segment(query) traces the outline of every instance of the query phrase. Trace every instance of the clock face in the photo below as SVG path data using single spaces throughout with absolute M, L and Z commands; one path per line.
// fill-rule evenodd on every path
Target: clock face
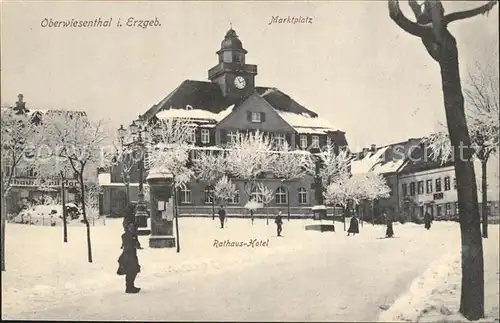
M 246 82 L 244 78 L 240 76 L 237 76 L 234 80 L 234 82 L 235 86 L 239 89 L 243 89 L 246 85 Z

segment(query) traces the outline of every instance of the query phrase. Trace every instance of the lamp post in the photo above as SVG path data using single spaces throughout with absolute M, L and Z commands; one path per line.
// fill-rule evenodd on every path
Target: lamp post
M 148 216 L 147 207 L 144 197 L 143 185 L 144 173 L 144 165 L 145 145 L 148 141 L 148 131 L 146 127 L 143 118 L 139 115 L 138 119 L 133 121 L 128 130 L 130 133 L 132 140 L 126 143 L 125 138 L 127 134 L 127 131 L 122 124 L 118 130 L 118 135 L 120 142 L 123 147 L 133 147 L 135 152 L 138 148 L 140 152 L 140 158 L 138 162 L 139 174 L 139 184 L 138 199 L 134 214 L 135 224 L 140 228 L 147 228 L 147 220 Z M 148 235 L 151 230 L 139 230 L 139 235 Z

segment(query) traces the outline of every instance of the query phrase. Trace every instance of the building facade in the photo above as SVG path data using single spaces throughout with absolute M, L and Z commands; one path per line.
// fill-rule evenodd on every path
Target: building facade
M 164 98 L 145 112 L 142 116 L 148 121 L 154 121 L 158 119 L 187 118 L 196 125 L 192 140 L 196 148 L 192 153 L 192 158 L 196 158 L 196 151 L 223 148 L 236 139 L 237 133 L 258 131 L 272 137 L 277 144 L 286 142 L 294 149 L 300 149 L 314 153 L 319 152 L 320 148 L 330 143 L 346 147 L 347 143 L 344 132 L 335 128 L 312 111 L 306 108 L 275 87 L 266 87 L 256 86 L 257 65 L 247 64 L 246 51 L 235 31 L 231 28 L 226 34 L 221 44 L 220 50 L 216 52 L 218 59 L 217 64 L 208 70 L 208 81 L 186 80 Z M 272 213 L 279 209 L 285 213 L 290 206 L 291 213 L 299 215 L 310 214 L 310 208 L 317 203 L 312 188 L 313 178 L 309 177 L 296 181 L 283 183 L 277 179 L 269 178 L 261 179 L 269 187 L 275 191 L 275 196 L 269 207 Z M 210 186 L 202 181 L 193 180 L 181 193 L 179 198 L 181 214 L 210 214 L 212 210 L 211 191 Z M 116 214 L 124 210 L 127 199 L 126 190 L 121 177 L 120 165 L 111 169 L 106 183 L 101 183 L 104 190 L 102 211 L 107 214 Z M 241 214 L 246 211 L 242 208 L 250 198 L 245 192 L 242 181 L 233 180 L 239 193 L 228 205 L 229 213 Z M 131 202 L 137 198 L 138 171 L 134 169 L 131 175 L 133 184 L 129 191 Z M 143 180 L 148 176 L 146 171 Z
M 58 204 L 62 202 L 61 182 L 56 175 L 54 179 L 41 180 L 38 175 L 35 169 L 26 165 L 23 158 L 13 169 L 10 159 L 2 158 L 1 174 L 4 181 L 12 175 L 9 195 L 7 199 L 7 213 L 12 214 L 17 214 L 25 204 L 43 204 L 52 201 Z M 68 113 L 68 111 L 29 109 L 27 106 L 23 94 L 18 94 L 18 100 L 13 107 L 5 108 L 14 110 L 18 114 L 27 114 L 33 123 L 38 124 L 46 113 Z M 77 193 L 79 186 L 77 181 L 72 174 L 66 173 L 65 190 L 65 196 L 66 202 L 72 202 L 79 203 Z M 69 113 L 76 113 L 85 115 L 85 112 L 77 111 L 69 111 Z

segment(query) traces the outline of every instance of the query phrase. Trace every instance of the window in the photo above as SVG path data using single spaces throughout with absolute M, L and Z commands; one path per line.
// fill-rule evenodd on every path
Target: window
M 262 203 L 263 199 L 261 192 L 255 187 L 252 190 L 251 197 L 250 195 L 251 200 L 255 201 L 259 203 Z
M 327 146 L 330 146 L 332 143 L 331 137 L 329 136 L 327 136 L 326 141 Z
M 433 183 L 432 179 L 430 179 L 426 181 L 426 193 L 432 193 L 433 191 Z
M 411 182 L 410 185 L 410 196 L 415 196 L 415 182 Z
M 181 203 L 187 204 L 191 203 L 191 190 L 186 186 L 181 189 Z
M 206 144 L 208 144 L 210 141 L 210 134 L 208 129 L 201 129 L 201 143 Z
M 285 138 L 285 134 L 281 133 L 276 133 L 274 137 L 275 144 L 279 146 L 284 145 L 286 140 Z
M 232 197 L 234 198 L 228 199 L 228 203 L 231 204 L 239 204 L 240 202 L 240 200 L 239 191 L 236 191 L 236 194 Z
M 189 135 L 188 141 L 192 143 L 196 142 L 195 129 L 193 128 Z
M 419 181 L 417 185 L 417 190 L 419 195 L 424 194 L 424 183 L 423 181 Z
M 459 206 L 458 202 L 455 202 L 455 215 L 459 215 Z
M 37 173 L 35 169 L 34 168 L 30 168 L 28 171 L 28 177 L 36 177 L 37 175 Z
M 445 191 L 447 191 L 451 189 L 450 182 L 450 177 L 445 177 L 444 180 L 444 187 Z
M 441 182 L 441 178 L 439 178 L 435 180 L 436 192 L 440 192 L 442 191 Z
M 456 191 L 457 187 L 456 178 L 453 178 L 453 189 L 455 189 Z
M 402 192 L 403 196 L 407 196 L 408 194 L 407 188 L 407 184 L 402 184 Z
M 237 133 L 234 131 L 229 131 L 227 134 L 227 141 L 228 143 L 232 143 L 236 142 L 237 138 Z
M 300 148 L 303 149 L 307 148 L 307 136 L 305 135 L 300 135 Z
M 307 190 L 305 188 L 301 187 L 298 191 L 299 197 L 299 204 L 307 204 Z
M 204 202 L 207 203 L 213 203 L 214 192 L 213 187 L 209 186 L 207 186 L 204 191 Z
M 315 135 L 313 135 L 312 138 L 312 148 L 319 148 L 319 136 Z
M 259 112 L 252 112 L 251 115 L 251 121 L 253 122 L 260 123 L 261 121 L 261 113 Z
M 452 214 L 452 205 L 451 203 L 447 203 L 446 206 L 446 214 L 447 216 L 451 216 Z
M 443 209 L 442 204 L 437 204 L 436 207 L 436 215 L 438 216 L 442 216 L 443 214 Z
M 275 197 L 277 205 L 278 204 L 287 204 L 287 193 L 285 188 L 281 187 L 279 187 L 276 191 Z
M 2 170 L 3 176 L 10 176 L 11 170 L 12 165 L 10 163 L 6 162 L 4 162 L 2 166 Z M 15 167 L 13 170 L 13 177 L 15 177 Z

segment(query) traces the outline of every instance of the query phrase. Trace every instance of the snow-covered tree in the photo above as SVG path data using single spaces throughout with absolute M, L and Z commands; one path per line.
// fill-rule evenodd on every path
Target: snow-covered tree
M 176 223 L 177 247 L 177 252 L 180 252 L 180 248 L 178 218 L 178 190 L 186 185 L 194 176 L 194 172 L 192 168 L 188 167 L 189 153 L 192 149 L 193 145 L 190 141 L 193 125 L 189 119 L 183 118 L 174 119 L 160 120 L 155 124 L 149 126 L 149 133 L 152 137 L 148 144 L 145 162 L 145 166 L 152 172 L 165 173 L 170 173 L 173 177 L 173 195 L 175 219 Z
M 272 172 L 276 159 L 276 155 L 273 151 L 273 143 L 270 137 L 258 131 L 255 132 L 237 133 L 236 138 L 233 142 L 229 144 L 229 150 L 226 156 L 227 163 L 229 174 L 244 181 L 244 189 L 247 197 L 251 198 L 252 194 L 256 189 L 256 183 L 259 178 L 267 172 Z M 250 209 L 252 219 L 254 210 Z
M 229 200 L 233 198 L 237 193 L 237 189 L 236 187 L 229 178 L 225 175 L 224 175 L 217 181 L 214 187 L 214 193 L 215 197 L 219 199 L 221 202 L 225 204 Z
M 68 111 L 65 112 L 45 114 L 43 118 L 43 128 L 44 133 L 43 137 L 47 146 L 51 148 L 57 158 L 60 158 L 69 163 L 80 187 L 79 191 L 83 216 L 83 220 L 86 226 L 87 232 L 88 261 L 92 263 L 92 252 L 90 232 L 90 224 L 87 217 L 86 198 L 86 194 L 85 185 L 87 181 L 97 178 L 97 168 L 107 162 L 103 158 L 102 146 L 108 135 L 103 130 L 104 121 L 100 120 L 96 122 L 92 121 L 83 113 L 75 113 Z
M 4 256 L 5 248 L 5 231 L 7 211 L 6 206 L 6 202 L 11 190 L 12 180 L 14 176 L 15 170 L 26 169 L 31 166 L 31 158 L 33 157 L 38 145 L 37 139 L 40 138 L 37 134 L 39 130 L 29 114 L 25 111 L 11 108 L 3 108 L 1 111 L 1 163 L 2 167 L 1 178 L 1 251 L 1 270 L 5 272 L 5 260 Z
M 302 178 L 309 174 L 310 175 L 315 175 L 310 171 L 314 169 L 314 161 L 312 156 L 309 152 L 305 152 L 301 150 L 291 150 L 289 145 L 286 142 L 278 146 L 278 152 L 272 168 L 274 176 L 281 180 L 282 183 Z M 288 186 L 287 188 L 287 202 L 288 220 L 290 220 L 290 191 Z
M 322 163 L 319 172 L 323 186 L 326 187 L 330 184 L 339 180 L 337 178 L 344 179 L 350 172 L 350 165 L 353 158 L 349 151 L 345 150 L 341 150 L 337 151 L 334 145 L 330 145 L 321 153 Z M 313 169 L 308 172 L 314 173 Z M 312 167 L 316 167 L 314 165 L 310 164 Z
M 130 201 L 130 174 L 134 166 L 137 165 L 140 156 L 143 152 L 135 146 L 131 145 L 127 146 L 122 143 L 125 142 L 132 142 L 131 133 L 126 133 L 122 141 L 120 138 L 116 138 L 112 143 L 111 147 L 114 155 L 112 159 L 112 167 L 119 167 L 122 180 L 125 185 L 126 189 L 127 205 Z
M 266 223 L 268 226 L 269 222 L 268 205 L 274 198 L 274 194 L 273 190 L 272 190 L 262 183 L 258 183 L 257 188 L 258 191 L 262 201 L 266 214 Z
M 492 66 L 483 67 L 476 65 L 476 73 L 469 75 L 469 80 L 468 84 L 464 90 L 467 103 L 467 122 L 475 158 L 481 162 L 481 175 L 482 213 L 483 237 L 488 238 L 487 230 L 488 222 L 487 215 L 488 211 L 487 200 L 487 164 L 490 156 L 498 153 L 498 149 L 500 142 L 499 138 L 500 120 L 499 108 L 498 69 Z M 431 149 L 431 157 L 438 160 L 443 164 L 461 156 L 453 156 L 453 151 L 448 132 L 445 127 L 441 125 L 442 130 L 433 133 L 422 140 L 423 144 Z M 466 149 L 470 147 L 463 147 Z
M 208 184 L 210 188 L 214 188 L 215 183 L 219 183 L 218 181 L 224 176 L 225 176 L 227 168 L 226 164 L 226 160 L 222 152 L 207 151 L 203 151 L 198 154 L 193 160 L 193 168 L 197 178 L 204 181 Z M 212 219 L 215 220 L 215 197 L 216 195 L 214 190 L 210 190 L 214 193 L 210 196 L 212 207 Z

